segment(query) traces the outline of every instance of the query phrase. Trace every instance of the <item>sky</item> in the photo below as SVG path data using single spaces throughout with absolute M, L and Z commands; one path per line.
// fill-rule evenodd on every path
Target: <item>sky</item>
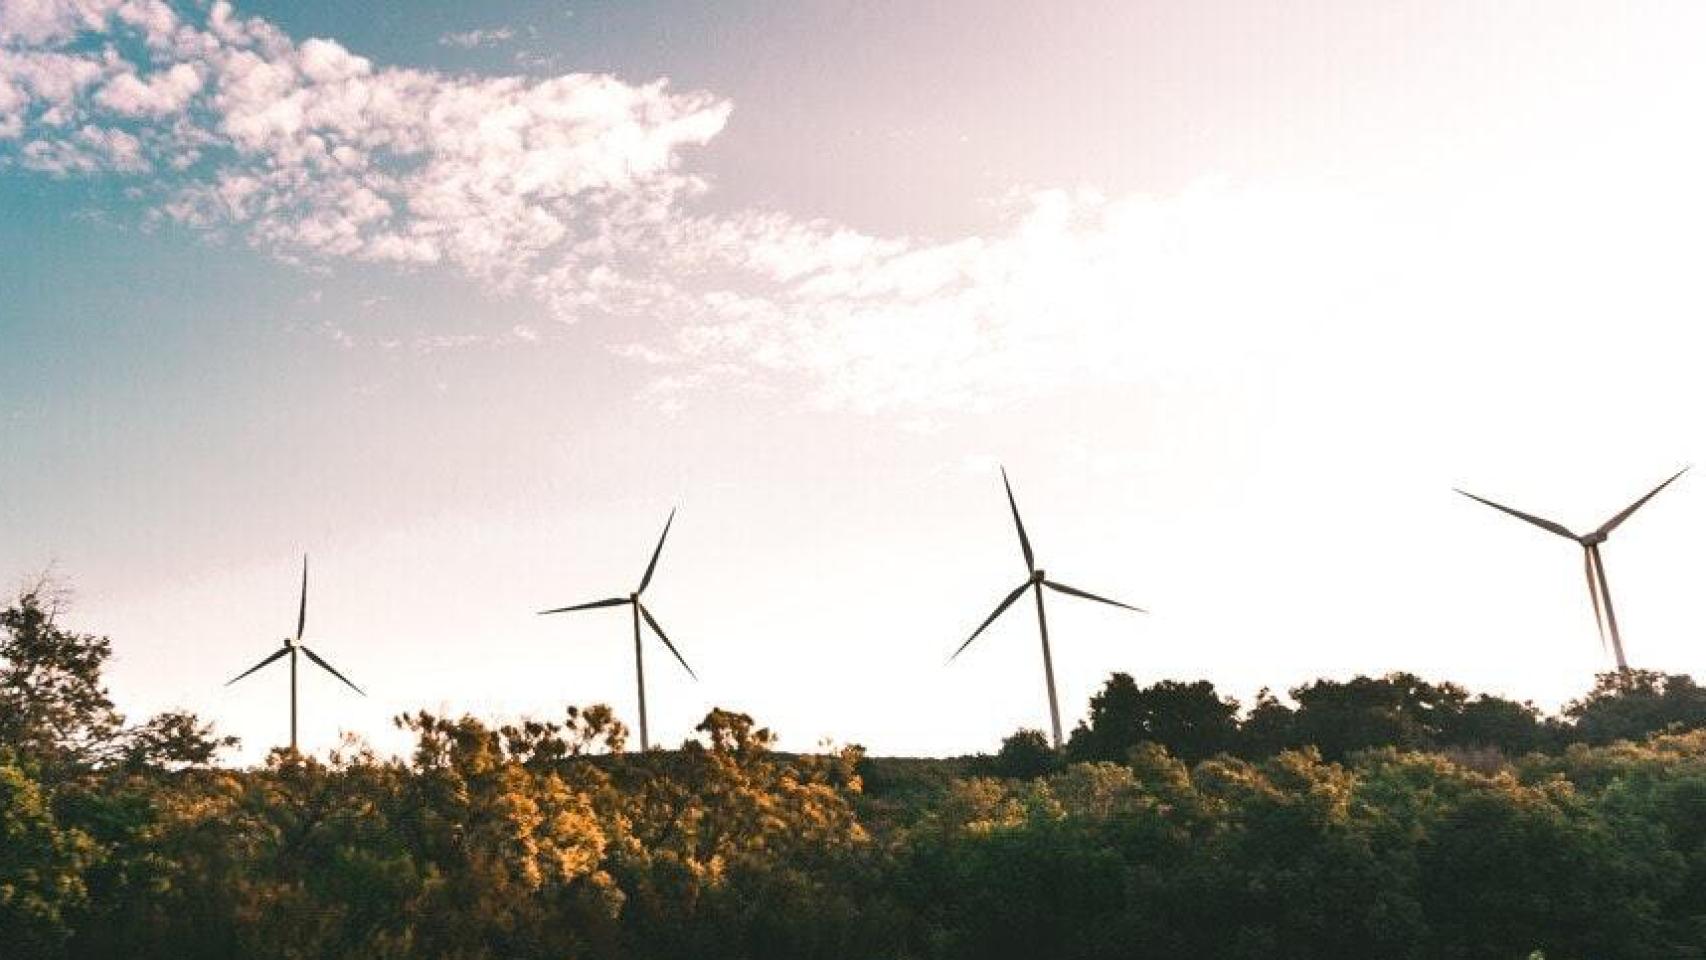
M 386 752 L 407 746 L 390 718 L 418 708 L 506 720 L 604 701 L 635 726 L 634 652 L 625 609 L 540 618 L 535 611 L 631 591 L 672 508 L 680 508 L 647 602 L 700 678 L 696 683 L 649 637 L 645 651 L 653 742 L 679 743 L 712 705 L 748 711 L 793 749 L 854 742 L 882 754 L 972 753 L 1048 720 L 1034 616 L 1016 606 L 952 664 L 946 657 L 1026 574 L 999 479 L 1005 464 L 1041 565 L 1060 581 L 1146 608 L 1147 615 L 1050 595 L 1054 667 L 1069 728 L 1108 674 L 1208 680 L 1244 701 L 1319 677 L 1406 670 L 1557 708 L 1607 669 L 1574 546 L 1453 494 L 1457 486 L 1585 530 L 1706 452 L 1699 425 L 1706 80 L 1700 4 L 1527 2 L 875 3 L 496 2 L 491 4 L 0 0 L 0 582 L 23 586 L 48 570 L 73 592 L 68 623 L 113 638 L 112 691 L 128 713 L 190 708 L 241 738 L 247 763 L 287 736 L 283 665 L 223 687 L 293 631 L 301 557 L 311 556 L 307 642 L 370 694 L 310 669 L 302 678 L 303 747 L 323 752 L 349 733 Z M 1706 574 L 1706 477 L 1685 476 L 1616 532 L 1603 556 L 1632 665 L 1706 674 L 1697 581 Z

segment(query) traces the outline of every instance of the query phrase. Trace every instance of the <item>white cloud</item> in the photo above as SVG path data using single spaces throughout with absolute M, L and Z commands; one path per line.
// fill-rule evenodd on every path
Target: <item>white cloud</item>
M 150 46 L 163 47 L 171 43 L 178 29 L 180 21 L 169 5 L 163 0 L 126 0 L 117 9 L 119 20 L 142 30 Z
M 499 28 L 474 29 L 463 32 L 453 32 L 442 35 L 438 41 L 440 45 L 468 49 L 499 44 L 514 39 L 515 31 L 507 26 Z
M 12 50 L 0 48 L 0 76 L 23 100 L 12 109 L 20 111 L 34 102 L 46 112 L 71 110 L 80 94 L 112 70 L 112 61 L 104 57 L 35 50 Z M 48 125 L 60 125 L 61 121 L 45 115 L 41 120 Z
M 148 169 L 141 142 L 134 136 L 122 130 L 85 125 L 69 137 L 52 140 L 34 140 L 24 145 L 20 160 L 26 168 L 59 176 L 75 174 L 91 174 L 106 171 L 137 173 Z
M 448 262 L 489 283 L 514 284 L 544 252 L 605 243 L 626 224 L 653 217 L 701 188 L 696 179 L 680 171 L 679 152 L 715 137 L 728 117 L 728 103 L 703 93 L 677 93 L 663 80 L 636 86 L 608 76 L 575 74 L 544 79 L 452 77 L 427 71 L 380 68 L 326 38 L 295 43 L 264 21 L 240 18 L 226 2 L 181 17 L 159 3 L 87 3 L 80 1 L 7 8 L 0 58 L 0 135 L 30 139 L 17 150 L 25 166 L 56 174 L 141 171 L 161 161 L 188 174 L 159 204 L 164 216 L 199 226 L 232 229 L 287 259 L 338 258 L 419 263 Z M 151 50 L 145 62 L 125 61 L 110 44 L 90 53 L 87 35 L 140 37 Z
M 0 74 L 0 140 L 16 138 L 23 132 L 22 110 L 28 102 L 28 95 L 7 78 Z
M 1278 332 L 1318 325 L 1371 277 L 1370 252 L 1358 248 L 1359 226 L 1368 213 L 1346 199 L 1321 191 L 1266 192 L 1205 185 L 1172 198 L 1107 198 L 1093 192 L 1040 191 L 1013 200 L 1004 226 L 988 235 L 933 241 L 877 238 L 827 224 L 802 224 L 774 214 L 676 224 L 660 269 L 692 283 L 670 286 L 662 275 L 629 296 L 668 299 L 668 313 L 681 321 L 664 339 L 626 345 L 621 354 L 660 369 L 649 396 L 672 396 L 724 383 L 802 383 L 824 406 L 872 411 L 989 407 L 1067 385 L 1163 378 L 1181 368 L 1212 368 L 1260 356 L 1277 344 Z
M 120 73 L 107 82 L 94 97 L 95 103 L 126 117 L 147 116 L 158 117 L 181 111 L 202 86 L 202 78 L 197 68 L 187 63 L 178 63 L 143 80 L 131 72 Z
M 156 2 L 36 1 L 0 19 L 0 151 L 11 149 L 24 167 L 60 176 L 169 168 L 182 172 L 156 197 L 159 216 L 198 228 L 228 232 L 292 262 L 358 261 L 448 265 L 497 290 L 529 292 L 563 317 L 672 318 L 672 330 L 619 350 L 656 372 L 646 395 L 674 407 L 698 389 L 804 389 L 824 405 L 872 410 L 982 406 L 1029 395 L 1066 381 L 1096 381 L 1155 371 L 1156 356 L 1197 356 L 1226 346 L 1226 316 L 1247 316 L 1279 302 L 1304 319 L 1313 304 L 1301 290 L 1335 288 L 1319 267 L 1355 252 L 1321 245 L 1350 235 L 1329 202 L 1207 189 L 1167 201 L 1042 190 L 1013 200 L 1007 222 L 991 235 L 929 240 L 878 236 L 772 211 L 706 216 L 695 202 L 708 188 L 683 159 L 722 131 L 732 106 L 714 95 L 584 73 L 542 79 L 460 76 L 376 65 L 328 39 L 291 40 L 266 21 L 241 18 L 226 2 L 178 13 Z M 81 31 L 143 40 L 149 53 L 140 63 L 75 40 Z
M 82 30 L 98 30 L 120 4 L 115 0 L 90 0 L 83 2 L 68 0 L 10 0 L 0 7 L 0 42 L 19 42 L 27 44 L 38 44 L 66 40 Z

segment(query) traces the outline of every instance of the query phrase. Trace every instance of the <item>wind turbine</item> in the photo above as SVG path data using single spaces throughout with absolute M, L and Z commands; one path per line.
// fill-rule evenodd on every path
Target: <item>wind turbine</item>
M 1058 750 L 1062 744 L 1062 733 L 1042 591 L 1043 586 L 1065 594 L 1108 604 L 1139 612 L 1147 612 L 1140 608 L 1102 597 L 1047 579 L 1044 571 L 1036 566 L 1033 551 L 1025 532 L 1004 467 L 1001 472 L 1029 577 L 1003 599 L 989 616 L 954 653 L 949 659 L 950 663 L 962 652 L 998 617 L 1027 590 L 1034 590 L 1042 648 L 1044 669 L 1048 695 L 1054 747 Z
M 297 631 L 294 638 L 286 638 L 278 650 L 225 684 L 229 686 L 258 671 L 286 655 L 290 656 L 290 748 L 293 753 L 297 752 L 298 741 L 297 730 L 297 653 L 301 653 L 359 694 L 365 696 L 365 692 L 309 648 L 302 643 L 305 626 L 307 576 L 308 563 L 306 554 L 304 558 Z
M 680 654 L 652 614 L 639 599 L 650 583 L 675 513 L 673 508 L 638 588 L 625 597 L 617 597 L 548 610 L 540 611 L 541 615 L 626 605 L 632 606 L 633 633 L 638 686 L 641 750 L 649 750 L 649 746 L 640 622 L 642 617 L 692 678 L 697 681 L 696 674 Z
M 1456 492 L 1555 534 L 1579 543 L 1584 548 L 1584 570 L 1603 647 L 1609 637 L 1619 671 L 1625 673 L 1629 670 L 1614 612 L 1599 547 L 1615 529 L 1658 493 L 1688 471 L 1690 467 L 1685 467 L 1588 534 L 1579 535 L 1559 524 L 1503 505 L 1460 489 Z

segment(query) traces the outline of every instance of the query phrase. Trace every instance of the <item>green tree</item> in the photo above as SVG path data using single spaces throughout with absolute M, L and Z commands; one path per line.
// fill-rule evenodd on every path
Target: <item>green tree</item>
M 218 736 L 192 713 L 174 712 L 162 714 L 131 728 L 115 707 L 101 676 L 112 649 L 108 638 L 70 631 L 57 624 L 60 604 L 51 588 L 44 583 L 23 592 L 11 606 L 0 612 L 0 748 L 37 767 L 45 783 L 54 784 L 103 767 L 184 767 L 210 764 L 220 751 L 237 743 L 235 738 Z
M 989 771 L 998 776 L 1029 779 L 1041 776 L 1058 769 L 1061 761 L 1060 755 L 1054 750 L 1045 734 L 1039 729 L 1021 729 L 1004 739 L 998 753 L 989 761 Z
M 56 623 L 59 604 L 45 582 L 24 592 L 12 606 L 0 612 L 0 735 L 0 747 L 11 749 L 16 756 L 40 766 L 50 781 L 116 758 L 122 750 L 121 735 L 123 723 L 104 685 L 101 671 L 112 652 L 108 639 L 65 630 Z
M 1274 755 L 1286 749 L 1301 745 L 1297 738 L 1295 711 L 1283 703 L 1264 686 L 1258 692 L 1255 702 L 1240 723 L 1235 753 L 1248 758 L 1255 759 Z
M 76 915 L 86 905 L 87 893 L 81 872 L 95 853 L 89 839 L 74 829 L 66 829 L 57 823 L 49 806 L 47 792 L 17 765 L 0 759 L 0 944 L 9 956 L 47 958 L 61 955 Z
M 1592 744 L 1605 744 L 1619 739 L 1639 740 L 1651 734 L 1706 728 L 1706 689 L 1697 685 L 1690 676 L 1642 670 L 1598 674 L 1594 688 L 1586 696 L 1567 705 L 1562 713 L 1573 724 L 1570 732 L 1575 739 Z
M 1468 693 L 1454 684 L 1433 685 L 1413 675 L 1400 672 L 1377 678 L 1358 676 L 1348 681 L 1320 680 L 1291 690 L 1291 698 L 1297 703 L 1293 734 L 1298 743 L 1314 746 L 1329 760 L 1343 759 L 1354 751 L 1375 747 L 1392 746 L 1407 749 L 1427 749 L 1439 744 L 1441 733 L 1461 712 Z
M 1123 761 L 1130 748 L 1143 741 L 1162 744 L 1171 753 L 1191 763 L 1234 748 L 1237 737 L 1239 705 L 1236 700 L 1221 698 L 1210 681 L 1183 682 L 1164 680 L 1140 689 L 1127 673 L 1114 673 L 1100 692 L 1091 698 L 1089 717 L 1074 730 L 1066 751 L 1073 760 Z
M 1544 723 L 1539 710 L 1531 703 L 1514 701 L 1485 694 L 1481 694 L 1460 703 L 1457 710 L 1441 717 L 1437 724 L 1439 743 L 1463 747 L 1492 747 L 1509 756 L 1517 756 L 1548 746 L 1552 733 Z
M 1565 784 L 1525 788 L 1505 779 L 1486 783 L 1446 809 L 1430 824 L 1418 858 L 1417 881 L 1432 933 L 1430 956 L 1474 960 L 1525 956 L 1536 949 L 1552 957 L 1658 957 L 1652 909 L 1659 876 L 1619 850 L 1619 840 Z
M 613 770 L 633 833 L 631 841 L 612 845 L 611 869 L 628 898 L 623 913 L 624 943 L 634 955 L 653 957 L 775 956 L 832 958 L 866 953 L 865 943 L 882 939 L 895 924 L 886 920 L 871 840 L 858 821 L 853 802 L 863 786 L 857 774 L 859 752 L 851 748 L 814 757 L 779 758 L 773 753 L 774 735 L 744 714 L 713 709 L 677 754 L 629 758 Z
M 417 735 L 413 774 L 405 779 L 399 820 L 409 826 L 408 849 L 428 879 L 414 913 L 415 937 L 439 950 L 470 957 L 529 957 L 572 956 L 587 949 L 587 933 L 609 925 L 619 909 L 620 897 L 602 866 L 611 841 L 589 795 L 568 782 L 548 765 L 530 765 L 506 749 L 504 734 L 468 717 L 450 721 L 423 712 L 400 721 Z

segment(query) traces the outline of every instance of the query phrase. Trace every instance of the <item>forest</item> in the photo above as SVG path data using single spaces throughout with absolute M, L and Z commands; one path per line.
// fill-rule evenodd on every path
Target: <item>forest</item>
M 1205 682 L 1139 683 L 1114 673 L 1058 754 L 1039 731 L 1017 731 L 987 755 L 944 759 L 867 757 L 857 745 L 807 756 L 777 752 L 773 734 L 745 714 L 714 709 L 680 748 L 636 754 L 607 706 L 567 707 L 559 717 L 500 724 L 420 712 L 397 718 L 415 744 L 407 757 L 379 757 L 355 743 L 322 757 L 275 751 L 263 765 L 236 770 L 219 759 L 232 742 L 194 715 L 172 712 L 134 723 L 120 715 L 101 677 L 111 642 L 67 627 L 51 600 L 32 590 L 0 611 L 0 954 L 7 958 L 1134 958 L 1706 958 L 1706 693 L 1684 674 L 1608 673 L 1559 713 L 1402 674 L 1314 682 L 1242 705 Z

